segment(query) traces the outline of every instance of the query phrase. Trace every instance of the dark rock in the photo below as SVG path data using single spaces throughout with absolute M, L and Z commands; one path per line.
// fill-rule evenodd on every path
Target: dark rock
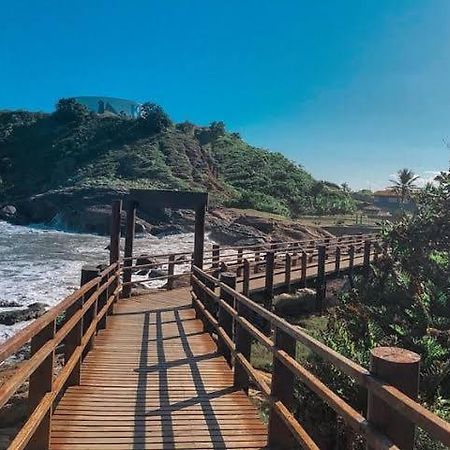
M 173 279 L 173 289 L 181 288 L 190 286 L 190 270 L 186 275 L 178 276 Z M 167 289 L 167 283 L 160 288 L 162 289 Z
M 261 217 L 242 215 L 235 220 L 236 224 L 245 225 L 254 228 L 261 232 L 265 234 L 269 234 L 273 232 L 275 227 L 275 224 L 273 220 Z
M 152 278 L 163 277 L 168 275 L 168 271 L 163 269 L 153 269 L 149 272 L 148 277 L 148 278 Z
M 245 242 L 249 245 L 257 244 L 265 241 L 265 237 L 263 233 L 251 227 L 245 225 L 241 225 L 235 222 L 227 224 L 225 223 L 217 223 L 210 231 L 210 237 L 215 241 L 219 242 L 224 245 L 245 245 L 238 242 Z
M 164 236 L 178 234 L 182 233 L 186 231 L 184 227 L 182 225 L 178 224 L 165 224 L 167 225 L 163 225 L 153 226 L 151 232 L 153 235 L 160 236 Z
M 137 271 L 136 274 L 137 275 L 143 276 L 148 274 L 151 272 L 152 268 L 157 268 L 157 260 L 144 254 L 141 254 L 137 259 L 136 264 L 137 266 L 144 265 L 153 265 L 148 267 L 143 267 L 142 269 Z
M 9 205 L 2 207 L 0 210 L 0 219 L 6 220 L 10 220 L 14 218 L 16 216 L 17 212 L 17 210 L 15 206 L 11 205 Z
M 0 312 L 0 324 L 7 325 L 12 325 L 21 322 L 26 321 L 37 318 L 44 314 L 46 309 L 47 305 L 43 303 L 34 303 L 29 305 L 26 309 L 22 309 L 7 311 Z
M 7 308 L 12 308 L 21 307 L 22 305 L 15 301 L 12 301 L 0 300 L 0 307 Z
M 137 266 L 142 265 L 149 265 L 147 264 L 157 265 L 157 260 L 154 258 L 150 256 L 145 254 L 141 254 L 137 259 L 136 264 Z

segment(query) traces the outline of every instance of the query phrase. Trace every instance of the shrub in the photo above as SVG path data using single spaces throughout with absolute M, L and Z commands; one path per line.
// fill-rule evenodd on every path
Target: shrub
M 167 129 L 173 125 L 171 120 L 167 113 L 162 109 L 162 107 L 154 103 L 146 102 L 141 107 L 140 118 L 138 119 L 143 129 L 152 133 L 157 133 Z

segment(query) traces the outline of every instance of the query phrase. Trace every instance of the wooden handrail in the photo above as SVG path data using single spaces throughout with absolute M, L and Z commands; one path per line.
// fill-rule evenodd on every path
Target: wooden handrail
M 97 277 L 78 289 L 47 311 L 40 317 L 36 319 L 24 328 L 0 345 L 0 363 L 17 352 L 27 343 L 40 331 L 64 312 L 85 294 L 99 283 L 102 277 L 111 273 L 119 266 L 116 262 L 106 269 Z
M 352 245 L 355 249 L 356 254 L 363 251 L 365 243 L 369 241 L 376 243 L 377 235 L 372 234 L 364 235 L 350 235 L 333 238 L 325 238 L 318 240 L 308 240 L 292 242 L 282 242 L 255 246 L 241 247 L 228 247 L 224 249 L 215 244 L 210 251 L 211 255 L 203 258 L 204 268 L 211 273 L 223 266 L 236 272 L 239 277 L 244 272 L 244 261 L 251 266 L 253 274 L 248 274 L 251 280 L 257 280 L 265 277 L 258 275 L 260 267 L 266 267 L 265 274 L 269 275 L 271 268 L 267 268 L 268 253 L 274 253 L 274 276 L 285 274 L 290 285 L 289 276 L 291 272 L 297 272 L 303 270 L 303 260 L 299 256 L 307 251 L 308 259 L 308 270 L 319 266 L 320 262 L 314 263 L 318 258 L 318 252 L 319 244 L 326 246 L 326 255 L 339 253 L 340 263 L 351 261 L 345 257 L 350 255 Z M 166 289 L 173 289 L 173 280 L 186 275 L 186 274 L 175 274 L 176 265 L 192 265 L 191 252 L 156 255 L 143 255 L 124 258 L 121 263 L 120 270 L 124 277 L 123 286 L 131 292 L 132 285 L 136 282 L 131 277 L 132 272 L 164 266 L 168 266 L 168 273 L 144 281 L 160 281 L 167 280 Z M 300 263 L 296 267 L 286 266 L 286 259 L 297 255 Z M 157 261 L 141 264 L 133 264 L 134 259 L 148 257 Z M 188 259 L 176 261 L 176 255 L 189 255 Z M 253 247 L 259 249 L 254 251 Z M 285 272 L 289 269 L 289 274 Z
M 368 233 L 370 234 L 346 235 L 339 237 L 330 238 L 308 239 L 297 241 L 284 241 L 277 244 L 277 247 L 272 249 L 278 251 L 276 252 L 287 250 L 288 248 L 293 250 L 293 246 L 303 244 L 310 244 L 305 247 L 313 248 L 322 243 L 327 239 L 329 239 L 328 246 L 335 242 L 344 245 L 353 242 L 363 242 L 367 239 L 374 240 L 378 235 L 375 233 Z M 241 248 L 244 252 L 255 250 L 263 252 L 270 249 L 271 243 L 269 242 L 260 244 L 256 244 L 248 246 L 234 246 L 220 247 L 220 252 L 227 251 L 237 251 Z M 141 257 L 158 258 L 167 258 L 170 256 L 191 256 L 192 252 L 187 251 L 185 252 L 180 252 L 157 254 L 145 254 L 122 258 L 122 261 L 133 260 Z M 213 259 L 213 255 L 212 256 L 204 257 L 204 261 L 208 261 Z M 213 249 L 213 248 L 206 250 L 212 253 Z
M 241 366 L 254 378 L 249 367 L 250 362 L 240 354 L 236 354 L 233 344 L 233 336 L 223 336 L 224 330 L 220 329 L 212 311 L 208 310 L 201 299 L 206 298 L 216 303 L 226 314 L 230 315 L 236 324 L 242 326 L 253 338 L 258 340 L 264 347 L 273 353 L 274 357 L 305 383 L 311 389 L 323 399 L 356 431 L 364 435 L 370 445 L 376 449 L 393 449 L 397 448 L 387 437 L 373 427 L 370 422 L 334 393 L 290 355 L 276 347 L 274 343 L 247 319 L 239 314 L 237 305 L 241 305 L 270 323 L 273 329 L 279 330 L 307 347 L 314 353 L 340 370 L 374 395 L 382 399 L 393 409 L 413 423 L 427 431 L 432 437 L 445 445 L 450 446 L 450 424 L 432 413 L 396 388 L 373 375 L 366 369 L 323 344 L 298 327 L 294 326 L 206 272 L 194 266 L 192 280 L 194 304 L 201 313 L 200 316 L 212 323 L 220 337 L 229 344 L 230 349 Z M 287 417 L 288 410 L 273 406 L 278 402 L 256 378 L 256 382 L 268 397 L 273 409 L 283 416 L 282 421 L 291 423 L 292 417 Z M 304 442 L 304 429 L 288 426 L 299 442 Z M 225 301 L 215 292 L 216 287 L 234 299 L 234 306 Z
M 4 343 L 0 347 L 0 362 L 13 355 L 31 341 L 32 354 L 18 368 L 0 387 L 0 408 L 5 404 L 25 381 L 30 377 L 29 405 L 31 409 L 28 419 L 15 438 L 9 448 L 14 449 L 43 449 L 48 448 L 50 429 L 50 416 L 53 403 L 69 383 L 73 385 L 72 374 L 89 348 L 98 329 L 106 326 L 106 316 L 111 312 L 113 303 L 117 300 L 122 288 L 118 263 L 113 263 L 102 271 L 98 271 L 96 276 Z M 75 327 L 79 330 L 81 338 L 66 354 L 65 364 L 54 378 L 54 352 L 62 342 L 66 347 Z M 57 319 L 63 312 L 67 315 L 61 327 L 55 332 Z

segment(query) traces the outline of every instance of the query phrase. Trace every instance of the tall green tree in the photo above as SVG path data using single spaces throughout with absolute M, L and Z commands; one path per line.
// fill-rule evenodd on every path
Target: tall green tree
M 402 168 L 397 173 L 397 179 L 391 180 L 392 184 L 391 188 L 396 192 L 400 202 L 402 204 L 411 197 L 411 195 L 417 186 L 416 187 L 416 182 L 419 177 L 411 170 L 406 168 Z

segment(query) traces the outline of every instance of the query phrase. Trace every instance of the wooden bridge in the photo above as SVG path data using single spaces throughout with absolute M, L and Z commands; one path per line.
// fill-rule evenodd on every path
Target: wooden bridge
M 111 260 L 108 268 L 83 270 L 82 287 L 0 346 L 0 361 L 4 361 L 31 343 L 30 356 L 0 388 L 0 407 L 6 404 L 23 383 L 29 380 L 29 416 L 8 448 L 15 449 L 268 449 L 319 448 L 293 414 L 294 384 L 298 380 L 318 395 L 353 429 L 363 437 L 370 449 L 411 449 L 414 445 L 414 431 L 417 426 L 423 428 L 438 442 L 450 447 L 450 425 L 417 403 L 419 356 L 402 349 L 374 349 L 370 371 L 347 359 L 273 313 L 271 301 L 275 293 L 314 283 L 317 290 L 317 309 L 324 308 L 326 277 L 345 272 L 351 276 L 357 269 L 363 274 L 378 254 L 376 236 L 369 235 L 232 248 L 211 248 L 202 253 L 202 259 L 184 254 L 150 256 L 147 263 L 133 248 L 134 215 L 130 213 L 124 259 L 119 257 L 120 203 L 114 207 L 111 241 Z M 297 342 L 368 390 L 369 408 L 366 414 L 356 410 L 296 360 Z M 166 287 L 145 295 L 132 296 L 133 273 L 161 265 L 168 269 Z M 273 355 L 273 371 L 270 385 L 251 365 L 252 344 L 256 340 Z M 247 395 L 250 386 L 259 390 L 266 399 L 269 409 L 268 424 L 264 423 L 257 408 Z M 176 267 L 189 265 L 189 286 L 176 288 L 174 280 L 185 277 Z

